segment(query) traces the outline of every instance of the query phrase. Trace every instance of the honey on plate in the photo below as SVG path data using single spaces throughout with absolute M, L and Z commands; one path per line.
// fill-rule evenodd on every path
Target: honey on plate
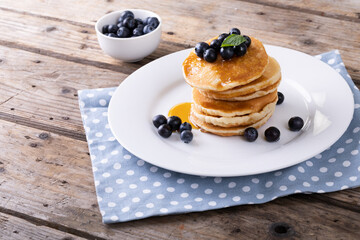
M 169 116 L 178 116 L 182 121 L 183 122 L 187 122 L 191 124 L 193 129 L 199 129 L 191 123 L 189 119 L 191 106 L 192 103 L 190 102 L 183 102 L 185 103 L 180 103 L 174 106 L 169 110 L 168 115 Z

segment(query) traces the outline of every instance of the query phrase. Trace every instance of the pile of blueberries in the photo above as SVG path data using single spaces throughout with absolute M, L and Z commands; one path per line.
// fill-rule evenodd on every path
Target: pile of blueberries
M 181 119 L 177 116 L 171 116 L 167 118 L 163 115 L 157 115 L 152 118 L 153 125 L 157 128 L 158 132 L 158 133 L 161 137 L 166 138 L 170 137 L 174 131 L 179 131 L 180 133 L 180 139 L 185 143 L 189 143 L 191 142 L 193 138 L 192 127 L 188 122 L 184 122 L 182 123 Z
M 134 13 L 130 11 L 124 11 L 118 19 L 116 24 L 106 25 L 102 26 L 102 33 L 107 36 L 111 37 L 120 38 L 127 38 L 141 36 L 145 34 L 149 33 L 155 30 L 159 26 L 159 22 L 158 18 L 154 17 L 148 17 L 143 20 L 139 18 L 135 18 Z
M 222 44 L 225 39 L 232 34 L 241 35 L 240 29 L 236 28 L 232 28 L 229 33 L 223 33 L 220 35 L 209 44 L 205 42 L 200 42 L 196 44 L 195 48 L 195 52 L 197 56 L 203 59 L 208 62 L 215 62 L 217 58 L 218 52 L 221 56 L 224 60 L 229 60 L 234 56 L 238 56 L 240 57 L 246 54 L 247 50 L 251 43 L 250 37 L 243 35 L 246 41 L 237 46 L 221 47 Z
M 280 131 L 277 127 L 272 126 L 268 128 L 264 131 L 265 139 L 269 142 L 275 142 L 279 140 L 280 138 Z M 296 116 L 291 118 L 290 118 L 288 122 L 288 126 L 291 131 L 300 131 L 304 125 L 304 120 L 300 117 Z M 250 142 L 253 142 L 257 139 L 258 135 L 258 130 L 252 127 L 248 127 L 250 128 L 245 129 L 244 136 L 246 140 Z M 278 92 L 278 98 L 277 105 L 282 104 L 284 100 L 284 95 L 280 92 Z

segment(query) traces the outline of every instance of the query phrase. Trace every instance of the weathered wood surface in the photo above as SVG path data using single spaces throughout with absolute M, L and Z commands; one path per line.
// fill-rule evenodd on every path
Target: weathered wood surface
M 240 1 L 231 1 L 226 4 L 213 0 L 208 2 L 205 9 L 202 1 L 189 1 L 186 5 L 183 1 L 171 2 L 170 8 L 160 0 L 148 2 L 127 1 L 113 1 L 92 2 L 84 1 L 78 2 L 79 6 L 87 6 L 78 9 L 76 15 L 67 9 L 74 3 L 70 1 L 56 1 L 35 6 L 31 0 L 28 4 L 21 2 L 22 7 L 17 5 L 10 8 L 15 1 L 8 2 L 1 5 L 0 14 L 8 21 L 0 23 L 0 29 L 3 33 L 0 39 L 3 45 L 14 48 L 25 48 L 26 50 L 61 58 L 76 62 L 80 62 L 127 73 L 131 72 L 137 68 L 139 64 L 124 64 L 104 55 L 98 46 L 93 26 L 95 20 L 107 12 L 128 7 L 137 8 L 145 8 L 162 14 L 164 24 L 163 31 L 163 41 L 159 49 L 141 63 L 143 64 L 155 58 L 193 45 L 201 39 L 209 38 L 227 30 L 234 25 L 238 26 L 247 34 L 256 36 L 266 43 L 289 47 L 311 54 L 317 54 L 337 48 L 341 51 L 342 56 L 351 76 L 356 80 L 360 80 L 359 65 L 356 59 L 360 54 L 359 32 L 353 31 L 355 22 L 332 18 L 300 11 Z M 21 9 L 31 8 L 31 15 Z M 204 28 L 208 27 L 206 31 L 198 31 Z M 18 38 L 12 38 L 14 33 Z M 354 4 L 355 10 L 358 4 Z
M 97 204 L 88 150 L 78 108 L 77 89 L 116 86 L 132 72 L 150 61 L 165 55 L 191 46 L 201 39 L 207 38 L 236 25 L 244 32 L 259 37 L 263 42 L 293 48 L 311 54 L 316 54 L 338 48 L 353 79 L 360 85 L 359 61 L 360 51 L 359 14 L 359 2 L 355 0 L 331 2 L 325 0 L 311 1 L 259 0 L 218 2 L 184 1 L 179 2 L 149 1 L 52 1 L 28 0 L 20 1 L 0 0 L 0 102 L 0 213 L 0 239 L 75 239 L 79 238 L 96 239 L 275 239 L 360 239 L 360 188 L 326 194 L 298 195 L 277 199 L 267 204 L 242 206 L 206 212 L 171 216 L 155 217 L 143 220 L 106 226 L 102 224 Z M 164 21 L 162 41 L 159 48 L 150 56 L 138 63 L 123 63 L 104 55 L 99 48 L 94 31 L 94 21 L 106 12 L 125 8 L 145 8 L 160 13 Z M 275 233 L 285 231 L 288 226 L 288 233 Z
M 19 240 L 30 239 L 35 239 L 40 240 L 44 239 L 63 240 L 77 240 L 86 239 L 72 234 L 66 233 L 60 230 L 56 230 L 56 229 L 41 225 L 38 225 L 27 221 L 27 220 L 10 215 L 5 214 L 0 212 L 0 239 L 15 239 Z M 33 230 L 36 229 L 36 231 Z

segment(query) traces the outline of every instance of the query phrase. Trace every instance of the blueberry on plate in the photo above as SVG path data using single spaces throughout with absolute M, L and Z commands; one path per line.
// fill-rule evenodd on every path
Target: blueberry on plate
M 163 115 L 159 114 L 159 115 L 154 116 L 152 120 L 153 124 L 157 129 L 160 125 L 168 123 L 167 122 L 167 118 Z
M 209 45 L 207 43 L 203 42 L 200 42 L 196 44 L 195 47 L 195 52 L 198 57 L 203 58 L 203 53 L 204 55 L 205 50 L 209 48 Z
M 118 36 L 116 34 L 112 33 L 108 33 L 107 36 L 112 37 L 113 37 L 117 38 Z
M 186 130 L 182 131 L 180 135 L 180 139 L 185 143 L 190 143 L 192 141 L 193 137 L 193 133 L 189 130 Z
M 254 142 L 258 137 L 258 133 L 257 129 L 256 129 L 252 127 L 248 127 L 250 128 L 246 128 L 244 133 L 244 137 L 245 137 L 247 141 L 252 142 Z
M 210 62 L 210 63 L 215 62 L 217 58 L 217 54 L 216 50 L 213 49 L 213 48 L 210 48 L 206 49 L 203 55 L 205 61 Z
M 127 10 L 127 11 L 122 12 L 120 16 L 120 18 L 124 19 L 128 17 L 130 17 L 134 18 L 134 13 L 131 11 Z
M 239 35 L 241 34 L 240 30 L 237 28 L 233 28 L 230 30 L 230 34 L 234 34 Z
M 134 18 L 128 17 L 124 19 L 123 24 L 123 25 L 129 29 L 130 31 L 130 29 L 134 29 L 136 26 L 136 20 Z
M 104 25 L 102 28 L 102 32 L 103 34 L 108 33 L 109 33 L 108 30 L 109 25 Z
M 246 39 L 245 43 L 247 47 L 248 49 L 251 44 L 251 38 L 249 36 L 245 35 L 242 36 L 246 38 Z
M 140 36 L 144 34 L 142 29 L 140 28 L 135 28 L 132 33 L 132 36 Z
M 153 28 L 153 27 L 149 25 L 145 25 L 143 29 L 144 34 L 147 34 L 155 30 L 155 28 Z
M 149 25 L 155 28 L 159 25 L 159 20 L 155 17 L 151 17 L 148 21 L 147 25 Z
M 131 36 L 131 33 L 129 29 L 125 27 L 120 27 L 117 32 L 117 36 L 120 38 L 127 38 Z
M 232 58 L 234 55 L 234 48 L 232 47 L 222 47 L 220 50 L 220 54 L 224 60 L 228 60 Z
M 272 126 L 267 129 L 266 129 L 264 134 L 267 141 L 270 142 L 275 142 L 279 140 L 280 138 L 280 132 L 278 128 Z
M 284 96 L 281 92 L 277 92 L 278 97 L 278 101 L 277 101 L 276 105 L 278 105 L 282 104 L 284 100 Z
M 158 133 L 161 137 L 166 138 L 170 137 L 172 133 L 171 127 L 167 124 L 164 124 L 160 125 L 158 129 Z
M 179 130 L 181 132 L 185 130 L 187 130 L 191 131 L 192 129 L 192 127 L 190 123 L 186 122 L 185 122 L 181 124 Z
M 246 54 L 247 50 L 246 44 L 244 43 L 241 44 L 237 46 L 234 46 L 234 51 L 237 56 L 242 56 Z
M 224 39 L 228 37 L 230 35 L 227 33 L 221 33 L 223 34 L 219 35 L 217 39 L 221 41 L 221 44 L 224 40 Z
M 112 33 L 116 34 L 118 30 L 118 29 L 117 25 L 114 25 L 112 24 L 108 26 L 108 33 Z
M 301 130 L 304 125 L 304 122 L 302 118 L 297 116 L 290 118 L 288 122 L 289 129 L 292 131 L 297 131 Z
M 170 126 L 172 130 L 172 131 L 176 131 L 179 130 L 180 126 L 182 122 L 180 118 L 177 116 L 170 116 L 167 120 L 167 124 L 170 125 Z
M 210 44 L 210 48 L 212 48 L 217 52 L 219 52 L 221 47 L 222 41 L 221 41 L 218 39 L 214 39 Z

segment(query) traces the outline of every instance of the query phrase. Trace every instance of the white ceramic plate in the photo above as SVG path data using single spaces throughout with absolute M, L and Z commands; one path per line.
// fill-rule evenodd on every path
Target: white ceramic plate
M 138 157 L 150 163 L 166 169 L 188 174 L 208 176 L 238 176 L 262 173 L 280 169 L 294 165 L 314 156 L 330 147 L 345 132 L 353 116 L 354 104 L 353 95 L 346 81 L 334 70 L 326 64 L 311 56 L 294 50 L 273 46 L 266 46 L 267 53 L 279 62 L 282 70 L 282 80 L 279 89 L 285 96 L 285 100 L 283 104 L 277 106 L 273 116 L 264 126 L 259 129 L 259 137 L 255 142 L 249 143 L 241 137 L 221 137 L 193 130 L 194 138 L 190 144 L 182 143 L 177 132 L 167 139 L 160 137 L 152 123 L 152 117 L 158 114 L 162 114 L 166 116 L 170 108 L 178 103 L 191 101 L 191 88 L 185 83 L 182 73 L 182 63 L 188 54 L 190 50 L 185 50 L 168 55 L 154 61 L 144 66 L 129 76 L 117 89 L 112 98 L 109 106 L 108 117 L 111 130 L 121 145 Z M 273 143 L 264 141 L 264 130 L 271 126 L 276 126 L 281 132 L 280 141 Z M 292 116 L 301 116 L 305 122 L 304 128 L 299 132 L 288 131 L 287 122 Z

